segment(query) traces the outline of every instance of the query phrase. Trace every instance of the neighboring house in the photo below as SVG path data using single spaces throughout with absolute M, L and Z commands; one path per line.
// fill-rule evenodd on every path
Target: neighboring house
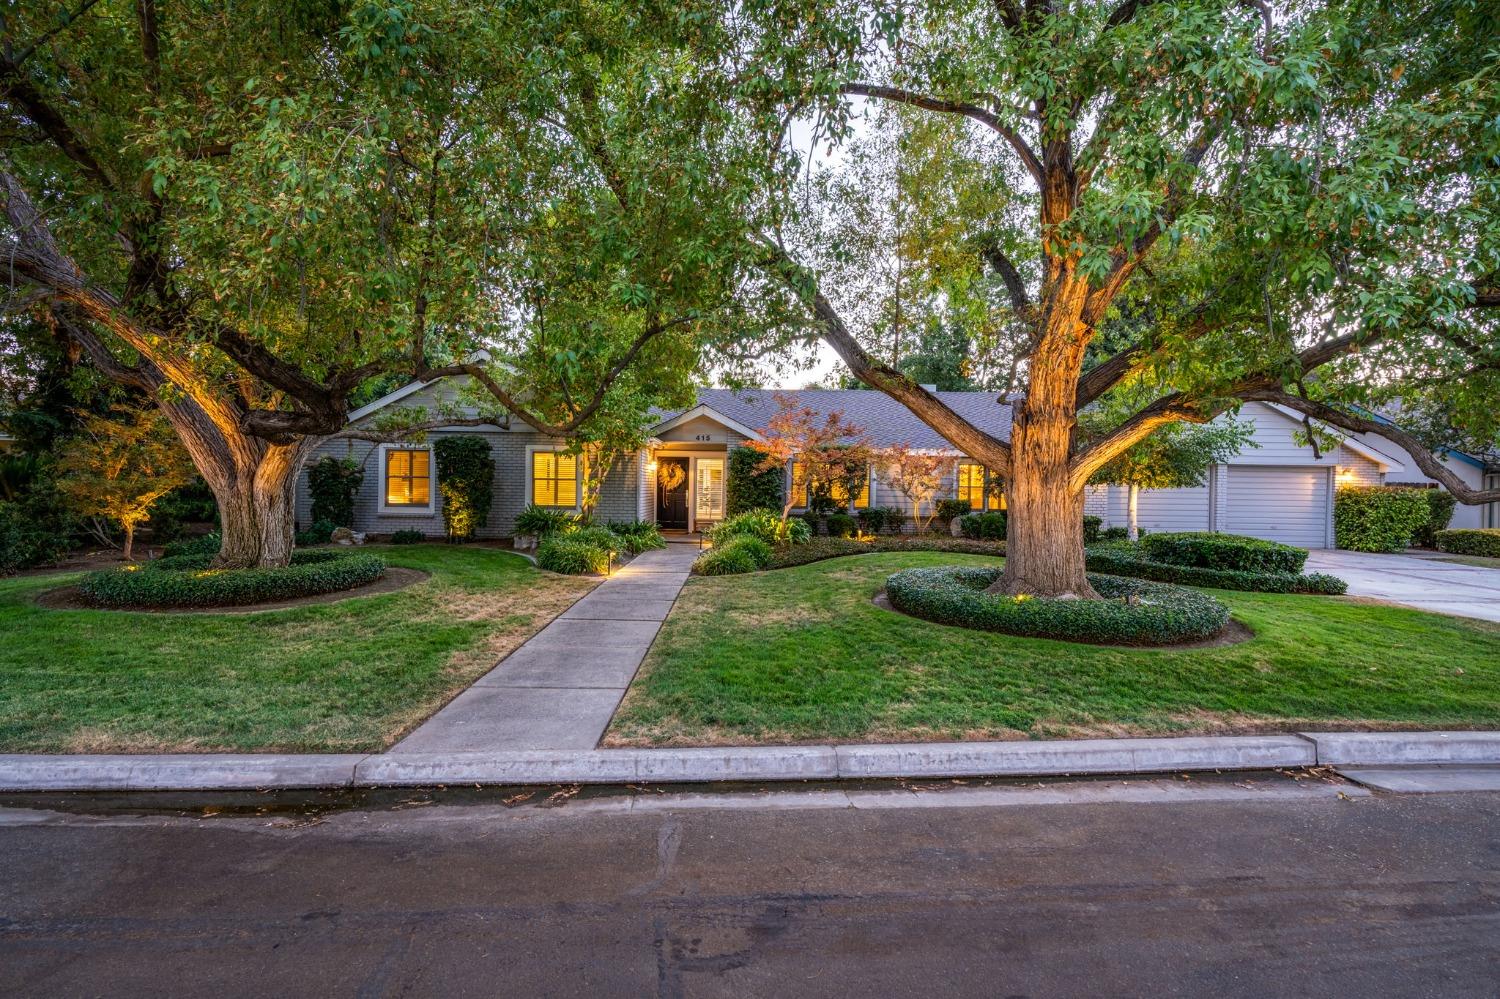
M 1257 445 L 1212 470 L 1208 484 L 1195 489 L 1145 490 L 1139 500 L 1139 524 L 1146 531 L 1209 530 L 1248 534 L 1315 548 L 1332 546 L 1332 497 L 1338 484 L 1415 481 L 1413 462 L 1399 458 L 1394 444 L 1349 438 L 1319 454 L 1295 441 L 1302 418 L 1277 406 L 1256 403 L 1245 406 L 1239 418 L 1253 420 Z M 480 537 L 511 536 L 515 516 L 530 503 L 576 511 L 582 491 L 579 464 L 563 440 L 541 434 L 516 419 L 506 424 L 432 431 L 424 444 L 382 444 L 345 440 L 328 441 L 311 456 L 349 456 L 363 463 L 366 474 L 356 504 L 356 529 L 381 535 L 412 528 L 436 537 L 444 533 L 430 439 L 450 434 L 481 434 L 489 439 L 496 464 L 493 506 Z M 605 479 L 596 516 L 603 520 L 655 520 L 666 530 L 696 531 L 723 518 L 729 450 L 759 435 L 778 409 L 777 390 L 704 389 L 692 409 L 661 413 L 646 447 L 616 463 Z M 893 398 L 874 390 L 804 390 L 787 393 L 821 413 L 840 410 L 848 421 L 863 428 L 875 447 L 900 444 L 954 455 L 955 463 L 939 496 L 965 499 L 973 510 L 1004 509 L 1005 497 L 983 467 L 965 456 Z M 367 425 L 387 406 L 426 407 L 430 413 L 458 398 L 462 379 L 443 379 L 427 384 L 413 383 L 350 414 L 352 425 Z M 997 404 L 994 392 L 939 392 L 942 402 L 987 432 L 1004 440 L 1010 435 L 1010 407 Z M 1085 509 L 1111 524 L 1125 524 L 1126 488 L 1102 486 L 1089 488 Z M 910 507 L 903 496 L 871 472 L 868 488 L 852 499 L 851 507 Z M 304 475 L 298 486 L 297 517 L 303 526 L 309 521 L 310 503 Z M 794 463 L 787 473 L 786 487 L 806 496 Z

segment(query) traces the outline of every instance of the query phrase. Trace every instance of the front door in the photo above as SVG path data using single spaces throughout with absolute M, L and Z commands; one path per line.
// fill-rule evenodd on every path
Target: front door
M 657 523 L 661 528 L 686 530 L 688 526 L 688 480 L 689 460 L 685 458 L 659 458 L 657 470 Z

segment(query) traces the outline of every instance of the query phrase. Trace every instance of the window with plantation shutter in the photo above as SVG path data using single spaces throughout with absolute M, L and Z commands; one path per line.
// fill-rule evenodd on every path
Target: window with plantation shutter
M 431 503 L 431 477 L 430 452 L 425 449 L 393 448 L 385 451 L 385 505 L 389 507 L 429 507 Z
M 532 456 L 532 502 L 539 506 L 572 508 L 578 505 L 577 456 L 558 451 L 535 451 Z

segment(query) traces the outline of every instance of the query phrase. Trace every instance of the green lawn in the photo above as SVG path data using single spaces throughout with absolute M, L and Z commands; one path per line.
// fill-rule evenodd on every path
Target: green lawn
M 690 580 L 606 737 L 614 745 L 1099 736 L 1199 732 L 1264 732 L 1306 727 L 1500 727 L 1500 627 L 1339 598 L 1215 592 L 1257 636 L 1236 646 L 1180 651 L 1110 649 L 997 635 L 922 622 L 874 606 L 870 600 L 888 574 L 913 565 L 994 564 L 990 558 L 937 553 L 858 555 L 781 571 Z
M 39 593 L 78 578 L 75 573 L 0 579 L 0 752 L 251 751 L 362 751 L 380 749 L 436 709 L 589 588 L 590 582 L 540 573 L 520 556 L 487 548 L 430 545 L 379 549 L 391 565 L 426 570 L 432 577 L 404 590 L 328 604 L 249 614 L 153 614 L 40 608 L 33 601 Z

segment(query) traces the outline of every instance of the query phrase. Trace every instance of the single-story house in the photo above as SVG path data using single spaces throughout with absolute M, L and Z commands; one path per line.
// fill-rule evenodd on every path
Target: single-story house
M 1142 491 L 1138 522 L 1147 531 L 1213 530 L 1254 535 L 1314 548 L 1332 546 L 1332 497 L 1338 484 L 1416 481 L 1413 464 L 1391 444 L 1353 438 L 1318 453 L 1296 441 L 1302 418 L 1277 406 L 1257 403 L 1245 406 L 1239 418 L 1253 420 L 1257 445 L 1212 470 L 1208 483 L 1198 488 Z M 476 534 L 498 539 L 512 535 L 515 516 L 530 503 L 576 511 L 582 491 L 581 468 L 563 440 L 545 435 L 516 419 L 499 424 L 435 430 L 424 443 L 375 443 L 346 439 L 328 440 L 309 457 L 350 457 L 362 463 L 366 474 L 357 498 L 354 529 L 382 535 L 413 528 L 436 538 L 444 534 L 431 440 L 446 434 L 479 434 L 489 438 L 496 466 L 492 510 Z M 605 520 L 654 520 L 665 530 L 696 531 L 723 519 L 729 450 L 759 436 L 779 407 L 776 390 L 703 389 L 691 409 L 660 413 L 645 448 L 616 462 L 603 483 L 596 517 Z M 824 413 L 839 409 L 847 420 L 863 428 L 876 447 L 900 444 L 953 455 L 955 461 L 939 496 L 963 498 L 973 510 L 1004 509 L 1005 496 L 983 467 L 965 456 L 893 398 L 876 390 L 791 391 L 799 403 Z M 461 379 L 442 379 L 429 383 L 414 382 L 351 413 L 352 425 L 368 425 L 388 406 L 460 409 Z M 997 404 L 994 392 L 939 392 L 946 404 L 995 437 L 1009 437 L 1010 407 Z M 1104 519 L 1106 526 L 1126 523 L 1126 489 L 1102 486 L 1089 488 L 1085 510 Z M 850 501 L 852 506 L 910 507 L 903 496 L 872 471 L 868 488 Z M 298 524 L 309 524 L 311 503 L 304 474 L 297 487 Z M 801 481 L 788 469 L 786 489 Z M 1483 515 L 1494 519 L 1496 503 Z

